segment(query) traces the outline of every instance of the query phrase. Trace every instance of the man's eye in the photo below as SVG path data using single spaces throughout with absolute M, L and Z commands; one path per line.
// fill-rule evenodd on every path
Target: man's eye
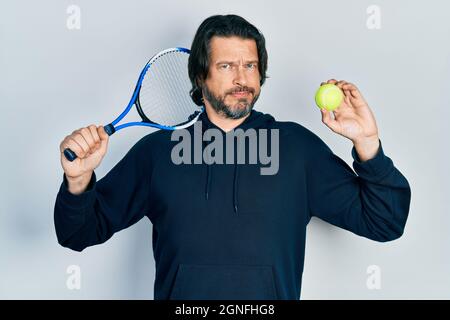
M 256 66 L 257 65 L 253 63 L 249 63 L 248 65 L 247 63 L 247 68 L 250 69 L 254 69 Z
M 228 64 L 224 64 L 220 65 L 220 68 L 223 69 L 229 69 L 230 67 L 230 65 Z

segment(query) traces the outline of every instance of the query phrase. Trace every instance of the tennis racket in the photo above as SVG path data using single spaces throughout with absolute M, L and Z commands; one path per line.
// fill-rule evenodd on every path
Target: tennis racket
M 167 49 L 158 53 L 151 58 L 144 67 L 139 77 L 131 99 L 124 111 L 112 122 L 104 126 L 106 133 L 110 136 L 121 129 L 132 126 L 145 126 L 168 130 L 175 130 L 185 128 L 193 124 L 205 109 L 196 105 L 192 100 L 189 94 L 191 83 L 188 74 L 188 61 L 190 50 L 185 48 L 177 47 Z M 128 113 L 132 109 L 133 104 L 142 120 L 139 122 L 130 122 L 117 125 Z M 78 157 L 70 148 L 66 148 L 63 153 L 70 162 L 74 160 Z

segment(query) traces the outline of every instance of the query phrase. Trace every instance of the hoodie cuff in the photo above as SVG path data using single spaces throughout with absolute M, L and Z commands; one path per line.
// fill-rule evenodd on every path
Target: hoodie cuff
M 82 209 L 93 205 L 95 201 L 95 189 L 97 178 L 94 171 L 91 178 L 86 190 L 82 193 L 78 195 L 72 194 L 68 189 L 68 182 L 64 173 L 63 176 L 63 181 L 60 188 L 59 192 L 60 194 L 61 200 L 64 204 L 73 209 Z
M 354 160 L 353 167 L 356 173 L 363 179 L 376 182 L 380 180 L 387 174 L 391 171 L 393 167 L 393 163 L 391 159 L 385 155 L 382 146 L 381 140 L 379 140 L 380 144 L 376 155 L 372 158 L 366 161 L 362 162 L 358 156 L 355 148 L 353 145 L 351 152 L 352 156 Z

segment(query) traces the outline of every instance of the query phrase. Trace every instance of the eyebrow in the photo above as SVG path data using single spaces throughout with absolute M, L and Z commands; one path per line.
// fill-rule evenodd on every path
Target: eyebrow
M 232 64 L 237 62 L 235 61 L 219 61 L 215 63 L 216 65 L 221 64 Z M 248 63 L 259 63 L 259 61 L 257 60 L 248 60 L 244 62 L 247 64 Z

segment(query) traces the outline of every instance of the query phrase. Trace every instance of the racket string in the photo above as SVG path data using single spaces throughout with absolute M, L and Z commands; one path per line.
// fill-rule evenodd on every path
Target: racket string
M 189 116 L 200 109 L 191 99 L 189 92 L 191 83 L 189 78 L 187 65 L 188 61 L 188 54 L 174 51 L 157 58 L 148 69 L 142 83 L 139 95 L 139 99 L 142 111 L 148 119 L 159 124 L 173 126 L 184 122 L 188 120 Z

